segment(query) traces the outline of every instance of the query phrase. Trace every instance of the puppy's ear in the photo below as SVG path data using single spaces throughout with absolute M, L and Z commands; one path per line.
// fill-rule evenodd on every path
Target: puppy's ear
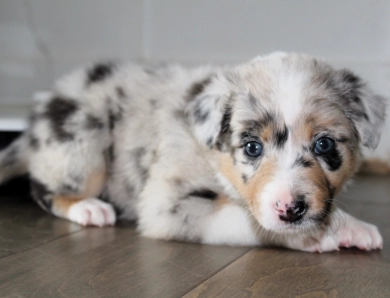
M 386 101 L 383 97 L 373 94 L 372 92 L 360 78 L 347 70 L 336 71 L 334 76 L 333 85 L 340 96 L 338 102 L 342 107 L 346 115 L 351 121 L 358 134 L 363 145 L 370 148 L 376 148 L 379 142 L 382 128 L 385 120 Z
M 218 147 L 218 149 L 222 149 L 223 144 L 222 143 L 230 133 L 230 129 L 231 107 L 229 103 L 230 92 L 228 86 L 228 81 L 222 76 L 213 75 L 213 77 L 205 79 L 204 81 L 194 84 L 190 90 L 188 99 L 190 102 L 186 110 L 191 126 L 196 137 L 200 143 L 209 147 L 210 148 Z

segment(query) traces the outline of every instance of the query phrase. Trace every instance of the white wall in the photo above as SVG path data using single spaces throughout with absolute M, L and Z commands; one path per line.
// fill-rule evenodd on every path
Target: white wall
M 31 102 L 31 95 L 34 91 L 47 89 L 56 77 L 83 63 L 101 58 L 114 57 L 140 59 L 177 61 L 191 64 L 211 61 L 218 63 L 247 60 L 256 55 L 278 50 L 305 52 L 325 58 L 337 67 L 349 67 L 369 81 L 375 90 L 390 98 L 390 0 L 288 0 L 135 0 L 0 0 L 0 109 L 12 104 L 25 104 Z M 390 121 L 388 121 L 384 136 L 376 155 L 390 158 Z

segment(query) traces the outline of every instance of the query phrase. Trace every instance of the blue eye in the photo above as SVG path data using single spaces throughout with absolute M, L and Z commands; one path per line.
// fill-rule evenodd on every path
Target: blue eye
M 318 155 L 324 155 L 329 153 L 332 152 L 335 147 L 335 143 L 332 139 L 324 137 L 325 138 L 322 138 L 318 139 L 315 145 L 314 152 Z
M 250 157 L 258 157 L 262 155 L 263 149 L 261 144 L 257 142 L 248 142 L 245 146 L 245 153 Z

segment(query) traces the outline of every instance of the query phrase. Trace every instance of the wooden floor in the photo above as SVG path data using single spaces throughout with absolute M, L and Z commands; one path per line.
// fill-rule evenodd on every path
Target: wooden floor
M 157 241 L 139 237 L 131 223 L 120 223 L 114 228 L 83 228 L 75 224 L 48 215 L 32 203 L 19 188 L 18 193 L 5 194 L 5 189 L 0 189 L 0 274 L 0 297 L 182 297 L 278 297 L 390 297 L 390 177 L 359 177 L 352 188 L 344 195 L 339 198 L 341 207 L 360 218 L 378 225 L 384 237 L 385 245 L 383 251 L 363 252 L 353 249 L 344 249 L 339 252 L 319 254 L 304 253 L 277 248 L 240 248 Z

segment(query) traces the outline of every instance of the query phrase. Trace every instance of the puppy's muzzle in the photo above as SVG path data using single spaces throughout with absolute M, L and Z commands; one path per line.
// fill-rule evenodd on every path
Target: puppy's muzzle
M 302 219 L 306 212 L 308 208 L 307 204 L 302 200 L 301 199 L 297 199 L 293 201 L 286 200 L 280 199 L 282 200 L 278 200 L 275 204 L 275 211 L 276 211 L 278 215 L 280 220 L 285 222 L 292 223 L 296 223 L 300 221 Z

